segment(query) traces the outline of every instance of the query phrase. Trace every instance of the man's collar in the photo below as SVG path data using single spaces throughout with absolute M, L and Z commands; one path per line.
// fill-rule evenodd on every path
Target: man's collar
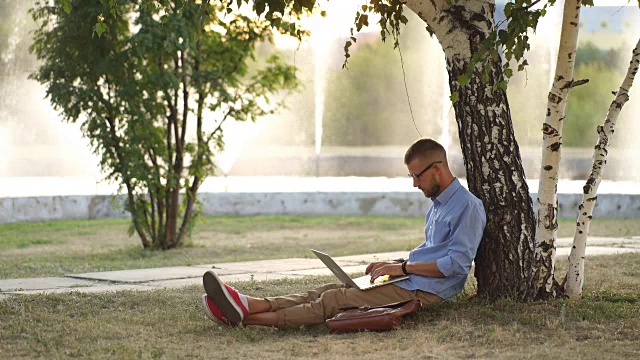
M 436 201 L 442 204 L 446 203 L 451 197 L 461 186 L 460 181 L 456 178 L 454 178 L 454 180 L 447 187 L 443 192 L 434 199 L 432 199 L 432 201 Z

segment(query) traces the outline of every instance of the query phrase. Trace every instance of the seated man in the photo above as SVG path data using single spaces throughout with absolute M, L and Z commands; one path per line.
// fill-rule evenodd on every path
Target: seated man
M 417 298 L 425 305 L 436 304 L 462 291 L 482 236 L 486 222 L 485 212 L 481 201 L 462 186 L 449 169 L 445 149 L 437 142 L 427 137 L 413 143 L 406 152 L 404 160 L 414 185 L 433 201 L 433 205 L 426 214 L 425 241 L 409 253 L 409 259 L 402 262 L 375 262 L 367 267 L 365 273 L 371 275 L 371 282 L 380 276 L 409 274 L 409 279 L 363 291 L 338 284 L 329 284 L 302 294 L 263 298 L 256 298 L 244 295 L 222 282 L 212 270 L 205 272 L 203 281 L 206 294 L 202 298 L 203 307 L 208 317 L 217 322 L 232 325 L 254 325 L 275 326 L 282 328 L 317 325 L 336 315 L 341 307 L 378 306 Z

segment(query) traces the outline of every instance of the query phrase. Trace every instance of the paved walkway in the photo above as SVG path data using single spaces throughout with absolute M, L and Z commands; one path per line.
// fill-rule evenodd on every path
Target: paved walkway
M 207 269 L 214 269 L 224 282 L 255 280 L 259 281 L 286 278 L 296 278 L 313 275 L 330 275 L 331 273 L 318 259 L 290 258 L 285 259 L 224 263 L 144 269 L 72 274 L 61 277 L 28 278 L 18 279 L 0 279 L 0 299 L 17 294 L 55 293 L 76 291 L 86 293 L 94 293 L 124 290 L 151 290 L 165 288 L 176 288 L 201 283 L 201 277 Z M 603 238 L 589 237 L 586 255 L 590 256 L 640 251 L 640 236 L 629 238 Z M 335 257 L 334 260 L 348 273 L 363 272 L 369 262 L 389 260 L 407 256 L 407 252 L 389 252 L 383 253 Z M 560 238 L 557 243 L 559 256 L 567 256 L 570 251 L 571 238 Z

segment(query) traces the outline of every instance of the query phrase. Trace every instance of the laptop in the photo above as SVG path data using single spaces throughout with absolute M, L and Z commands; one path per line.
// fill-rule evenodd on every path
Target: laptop
M 382 286 L 403 280 L 408 279 L 409 275 L 396 276 L 390 277 L 387 281 L 371 283 L 370 280 L 370 275 L 365 275 L 357 278 L 351 279 L 345 272 L 328 254 L 312 249 L 311 250 L 334 274 L 338 279 L 348 286 L 357 288 L 361 290 L 366 290 L 380 286 Z

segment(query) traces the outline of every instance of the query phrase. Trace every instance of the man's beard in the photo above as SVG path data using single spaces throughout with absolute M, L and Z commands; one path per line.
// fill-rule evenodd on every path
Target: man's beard
M 438 193 L 440 189 L 440 185 L 439 184 L 435 184 L 429 189 L 428 190 L 430 191 L 425 191 L 423 190 L 424 195 L 429 198 L 434 198 Z

